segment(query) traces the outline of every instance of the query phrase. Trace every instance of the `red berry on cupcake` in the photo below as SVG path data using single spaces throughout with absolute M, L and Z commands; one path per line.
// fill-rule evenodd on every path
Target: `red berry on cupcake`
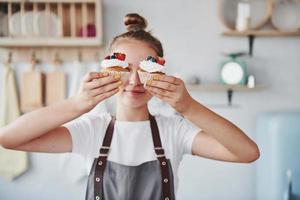
M 165 63 L 165 59 L 161 57 L 158 57 L 157 59 L 157 63 L 161 65 L 164 65 Z
M 126 55 L 121 53 L 114 53 L 114 57 L 115 55 L 117 59 L 120 60 L 124 61 L 126 57 Z

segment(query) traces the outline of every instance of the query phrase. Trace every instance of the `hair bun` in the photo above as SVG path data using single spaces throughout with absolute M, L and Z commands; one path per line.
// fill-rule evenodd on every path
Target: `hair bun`
M 126 15 L 124 19 L 124 23 L 126 27 L 127 31 L 136 31 L 145 30 L 145 29 L 147 26 L 147 21 L 143 17 L 138 14 L 134 13 L 130 13 Z

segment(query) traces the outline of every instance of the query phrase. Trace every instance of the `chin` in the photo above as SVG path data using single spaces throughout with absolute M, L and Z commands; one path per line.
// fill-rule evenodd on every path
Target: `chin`
M 135 95 L 127 94 L 124 92 L 122 92 L 118 97 L 119 101 L 125 106 L 135 108 L 143 107 L 143 106 L 147 105 L 148 101 L 152 98 L 152 95 L 146 92 L 145 94 L 136 96 Z

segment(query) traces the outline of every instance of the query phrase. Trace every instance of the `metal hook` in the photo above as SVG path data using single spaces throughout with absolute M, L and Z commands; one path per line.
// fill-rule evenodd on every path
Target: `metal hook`
M 78 61 L 81 62 L 82 62 L 82 52 L 80 51 L 78 51 Z
M 34 71 L 37 63 L 36 54 L 34 50 L 32 53 L 31 59 L 32 69 L 31 67 L 32 71 Z
M 35 51 L 32 52 L 31 61 L 35 61 L 36 63 L 36 55 Z
M 8 61 L 7 61 L 9 65 L 12 61 L 12 52 L 9 52 L 8 57 Z
M 54 61 L 55 65 L 59 65 L 61 62 L 61 60 L 58 52 L 55 53 Z
M 95 60 L 98 61 L 100 60 L 100 55 L 98 51 L 95 53 Z

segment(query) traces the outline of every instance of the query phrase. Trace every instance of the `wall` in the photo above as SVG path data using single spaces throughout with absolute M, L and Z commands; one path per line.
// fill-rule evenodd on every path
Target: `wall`
M 120 0 L 104 0 L 104 25 L 105 41 L 107 42 L 117 34 L 125 31 L 122 25 L 123 17 L 128 12 L 139 12 L 148 19 L 150 28 L 157 37 L 163 42 L 167 61 L 172 73 L 180 73 L 184 76 L 195 74 L 200 77 L 202 82 L 215 82 L 218 78 L 218 64 L 222 58 L 222 52 L 228 52 L 234 50 L 247 50 L 247 38 L 233 38 L 221 36 L 221 32 L 224 30 L 217 16 L 217 1 L 192 0 L 188 1 L 156 0 L 151 1 L 141 0 L 124 1 Z M 275 38 L 259 38 L 255 39 L 254 57 L 249 60 L 249 72 L 255 75 L 257 82 L 269 86 L 265 91 L 249 93 L 235 93 L 233 99 L 234 107 L 230 108 L 222 106 L 212 106 L 226 103 L 226 93 L 211 93 L 193 92 L 192 95 L 200 102 L 209 106 L 216 112 L 232 121 L 248 134 L 252 138 L 256 139 L 255 130 L 256 116 L 263 111 L 276 110 L 289 110 L 300 109 L 299 79 L 300 69 L 300 38 Z M 231 200 L 255 200 L 255 164 L 240 164 L 226 163 L 188 156 L 183 159 L 180 169 L 180 182 L 179 195 L 180 199 L 199 200 L 214 200 L 218 199 Z M 72 175 L 58 167 L 62 156 L 43 154 L 30 154 L 30 170 L 14 182 L 9 183 L 0 178 L 0 200 L 12 200 L 21 198 L 30 200 L 39 199 L 83 199 L 85 187 L 84 179 L 77 181 L 72 180 Z M 71 175 L 66 178 L 66 174 Z

